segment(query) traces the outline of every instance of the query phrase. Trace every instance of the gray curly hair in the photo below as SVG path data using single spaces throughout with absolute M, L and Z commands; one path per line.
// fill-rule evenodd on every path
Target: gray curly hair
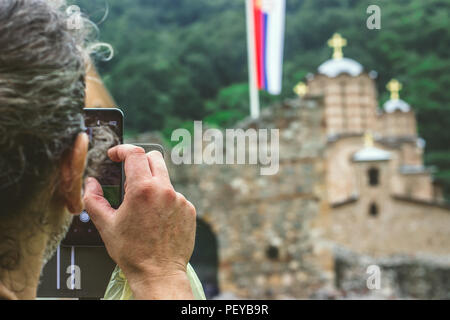
M 0 195 L 1 210 L 0 219 L 13 212 L 21 212 L 29 203 L 38 190 L 50 183 L 51 177 L 63 155 L 70 149 L 77 135 L 82 131 L 84 126 L 82 114 L 85 95 L 85 74 L 89 59 L 89 49 L 96 46 L 88 46 L 89 28 L 78 30 L 69 30 L 63 1 L 25 0 L 0 0 Z M 93 26 L 87 19 L 83 26 Z

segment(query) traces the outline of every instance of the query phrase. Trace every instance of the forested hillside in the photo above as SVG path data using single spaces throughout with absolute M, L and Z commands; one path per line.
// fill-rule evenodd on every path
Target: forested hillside
M 190 125 L 192 119 L 203 119 L 213 125 L 226 126 L 248 115 L 247 63 L 244 0 L 108 0 L 110 10 L 107 19 L 99 25 L 101 40 L 109 43 L 115 48 L 115 57 L 110 61 L 98 65 L 107 86 L 118 103 L 126 113 L 126 130 L 133 133 L 160 129 L 167 137 L 174 128 Z M 325 44 L 334 32 L 340 32 L 348 41 L 348 46 L 344 48 L 344 55 L 360 62 L 366 69 L 378 71 L 377 84 L 381 103 L 388 100 L 385 84 L 394 76 L 403 83 L 401 97 L 413 106 L 418 116 L 420 134 L 427 142 L 427 164 L 437 166 L 439 170 L 436 175 L 450 189 L 450 105 L 450 24 L 449 20 L 450 0 L 287 0 L 287 10 L 283 94 L 275 97 L 262 94 L 263 105 L 294 95 L 291 88 L 309 72 L 314 72 L 319 64 L 331 57 L 331 49 Z M 366 8 L 371 4 L 378 4 L 382 11 L 382 30 L 367 30 L 366 25 Z M 75 1 L 95 21 L 101 19 L 105 3 L 100 0 Z

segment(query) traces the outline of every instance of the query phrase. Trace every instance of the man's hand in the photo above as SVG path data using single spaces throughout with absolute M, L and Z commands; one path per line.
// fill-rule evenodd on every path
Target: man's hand
M 100 184 L 93 178 L 88 178 L 86 182 L 84 200 L 86 209 L 101 235 L 109 254 L 124 272 L 136 299 L 170 299 L 174 298 L 189 299 L 193 297 L 186 271 L 187 264 L 192 254 L 195 239 L 196 212 L 193 205 L 182 195 L 174 190 L 162 155 L 157 150 L 146 154 L 143 148 L 125 144 L 111 148 L 108 152 L 109 157 L 116 162 L 124 162 L 124 167 L 126 179 L 124 201 L 117 210 L 113 209 L 104 197 Z

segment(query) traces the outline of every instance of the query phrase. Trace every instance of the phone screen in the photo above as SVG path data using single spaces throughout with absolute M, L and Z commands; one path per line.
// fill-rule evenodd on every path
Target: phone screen
M 116 142 L 111 145 L 112 146 L 122 142 L 122 112 L 118 109 L 86 109 L 85 114 L 85 123 L 90 141 L 103 140 L 95 134 L 102 134 L 102 130 L 107 128 L 115 134 L 117 138 Z M 122 165 L 123 164 L 111 161 L 108 157 L 96 168 L 96 172 L 92 175 L 99 181 L 103 189 L 104 197 L 108 200 L 112 207 L 117 209 L 120 206 L 122 198 Z
M 90 151 L 88 165 L 96 159 L 95 149 L 101 149 L 101 154 L 97 155 L 101 161 L 95 164 L 95 169 L 91 168 L 89 175 L 97 179 L 101 185 L 104 196 L 108 201 L 112 207 L 117 209 L 121 204 L 123 196 L 123 168 L 122 163 L 117 163 L 112 161 L 105 155 L 106 149 L 115 145 L 123 142 L 123 113 L 118 109 L 109 109 L 105 108 L 99 109 L 90 108 L 84 110 L 85 124 L 90 141 Z M 103 246 L 103 242 L 95 226 L 90 219 L 89 212 L 84 211 L 79 215 L 74 217 L 72 224 L 65 238 L 62 242 L 62 245 L 77 246 Z M 102 148 L 96 148 L 96 144 L 103 144 Z

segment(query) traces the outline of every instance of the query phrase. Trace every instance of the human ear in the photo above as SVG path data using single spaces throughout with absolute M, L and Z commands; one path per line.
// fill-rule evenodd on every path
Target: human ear
M 69 212 L 73 214 L 79 214 L 83 209 L 82 193 L 83 179 L 89 143 L 89 139 L 86 133 L 79 133 L 71 150 L 63 160 L 61 164 L 61 175 L 60 190 L 66 206 Z

